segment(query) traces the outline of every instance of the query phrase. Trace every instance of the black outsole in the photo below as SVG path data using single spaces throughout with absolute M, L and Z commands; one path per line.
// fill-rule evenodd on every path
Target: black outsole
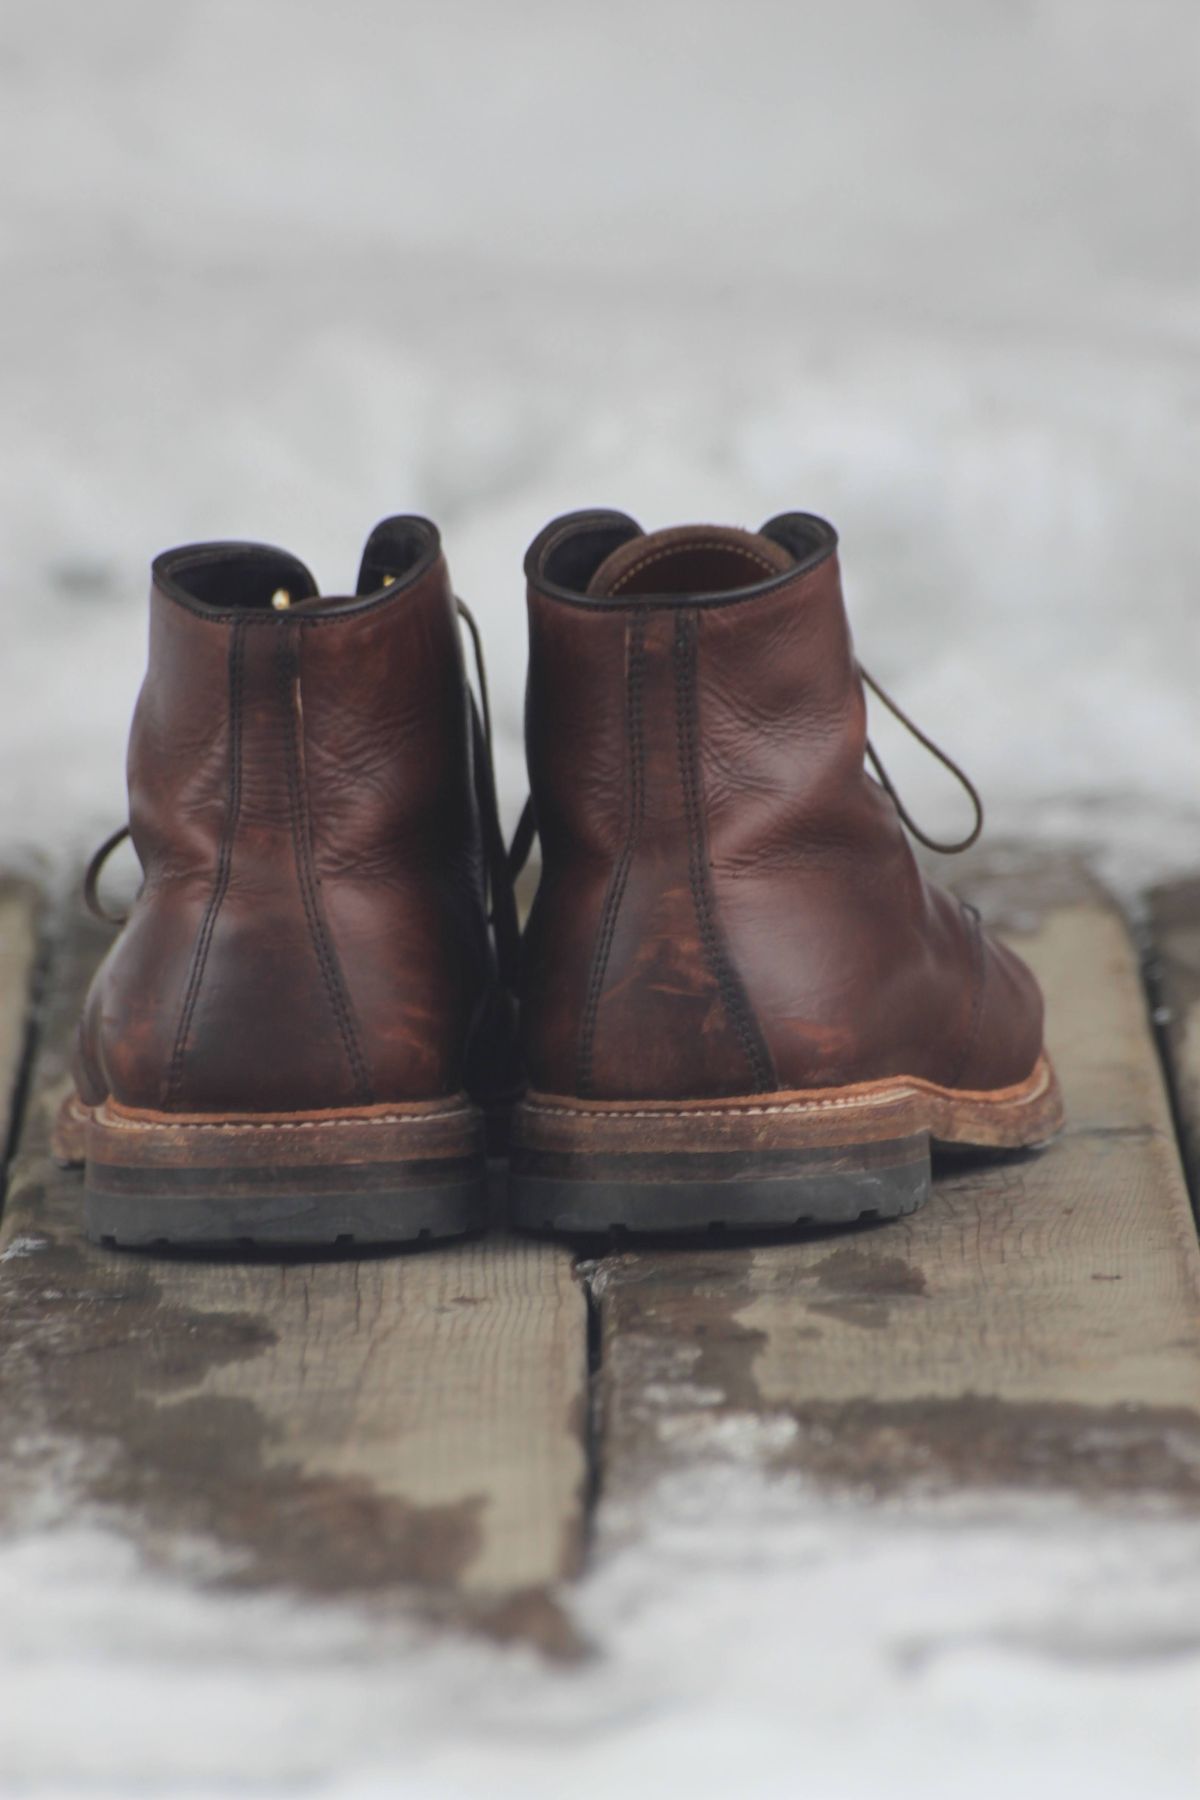
M 486 1173 L 464 1179 L 389 1192 L 299 1191 L 247 1195 L 204 1192 L 115 1193 L 91 1186 L 85 1176 L 84 1227 L 90 1241 L 116 1249 L 185 1248 L 240 1249 L 407 1245 L 460 1237 L 483 1230 L 488 1221 L 488 1185 Z
M 870 1168 L 756 1176 L 743 1172 L 734 1179 L 708 1179 L 692 1176 L 654 1180 L 546 1174 L 515 1165 L 509 1180 L 512 1223 L 520 1229 L 569 1236 L 666 1236 L 722 1232 L 774 1232 L 902 1217 L 915 1211 L 932 1191 L 930 1162 L 927 1149 L 923 1157 Z

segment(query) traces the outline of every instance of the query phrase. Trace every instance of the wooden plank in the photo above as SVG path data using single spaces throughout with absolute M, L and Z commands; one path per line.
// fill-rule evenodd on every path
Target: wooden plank
M 420 1590 L 421 1604 L 557 1643 L 565 1629 L 546 1593 L 578 1564 L 583 1524 L 587 1366 L 586 1299 L 565 1249 L 497 1235 L 463 1246 L 393 1255 L 242 1261 L 114 1253 L 89 1246 L 80 1233 L 80 1175 L 55 1169 L 47 1156 L 51 1119 L 68 1081 L 65 1061 L 82 991 L 105 938 L 89 921 L 74 921 L 56 966 L 30 1103 L 0 1237 L 0 1375 L 7 1400 L 0 1416 L 0 1517 L 11 1529 L 69 1473 L 78 1508 L 103 1506 L 143 1543 L 149 1556 L 177 1559 L 187 1538 L 214 1540 L 225 1580 L 284 1583 L 322 1592 Z
M 33 882 L 17 875 L 0 875 L 0 1155 L 11 1141 L 20 1082 L 28 1044 L 30 1011 L 39 951 L 40 895 Z
M 1177 1106 L 1181 1145 L 1196 1207 L 1200 1208 L 1200 877 L 1160 887 L 1150 897 L 1153 975 L 1160 1004 L 1159 1013 Z
M 973 896 L 1034 965 L 1047 994 L 1050 1044 L 1063 1080 L 1070 1120 L 1066 1135 L 1047 1152 L 949 1165 L 928 1205 L 911 1219 L 756 1248 L 637 1251 L 607 1258 L 593 1272 L 602 1312 L 604 1431 L 602 1490 L 612 1519 L 664 1471 L 731 1450 L 767 1468 L 799 1466 L 818 1477 L 884 1490 L 905 1484 L 1006 1484 L 1108 1493 L 1154 1492 L 1200 1503 L 1200 1260 L 1132 940 L 1120 915 L 1078 872 L 1009 860 L 972 880 Z

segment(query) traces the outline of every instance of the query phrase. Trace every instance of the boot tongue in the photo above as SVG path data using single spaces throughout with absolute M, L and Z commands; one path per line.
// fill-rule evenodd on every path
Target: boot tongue
M 793 567 L 795 559 L 783 546 L 760 534 L 733 527 L 686 525 L 640 535 L 618 546 L 597 568 L 585 592 L 589 597 L 642 596 L 688 593 L 720 593 L 756 584 Z

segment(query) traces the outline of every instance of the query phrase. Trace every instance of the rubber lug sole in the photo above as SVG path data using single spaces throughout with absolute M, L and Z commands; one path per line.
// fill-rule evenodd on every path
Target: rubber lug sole
M 178 1247 L 245 1248 L 402 1244 L 455 1237 L 484 1228 L 488 1217 L 488 1171 L 482 1113 L 462 1098 L 407 1108 L 379 1107 L 340 1112 L 261 1116 L 166 1115 L 123 1108 L 110 1101 L 92 1109 L 70 1101 L 56 1137 L 60 1155 L 82 1151 L 84 1163 L 84 1226 L 90 1240 L 118 1248 Z
M 1049 1059 L 1042 1058 L 1028 1080 L 1013 1087 L 981 1093 L 900 1078 L 852 1087 L 689 1102 L 594 1102 L 532 1094 L 516 1112 L 510 1175 L 510 1207 L 515 1226 L 570 1236 L 760 1232 L 898 1218 L 916 1210 L 931 1194 L 931 1149 L 940 1145 L 995 1151 L 1027 1148 L 1052 1138 L 1062 1124 L 1061 1098 Z

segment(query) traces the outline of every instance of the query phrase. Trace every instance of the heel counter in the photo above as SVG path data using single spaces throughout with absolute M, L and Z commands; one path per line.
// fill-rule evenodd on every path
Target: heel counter
M 171 1112 L 272 1112 L 368 1104 L 373 1096 L 364 1057 L 347 1053 L 347 1009 L 337 959 L 324 924 L 309 848 L 294 626 L 249 615 L 227 624 L 227 709 L 209 744 L 213 776 L 201 819 L 164 806 L 146 774 L 131 784 L 131 818 L 147 878 L 130 919 L 96 979 L 85 1015 L 86 1065 L 122 1103 Z M 145 747 L 130 765 L 146 769 Z
M 212 882 L 196 934 L 171 1051 L 167 1105 L 170 1110 L 286 1111 L 371 1104 L 377 1096 L 327 918 L 313 861 L 305 756 L 298 625 L 283 619 L 235 623 L 230 644 L 230 718 L 227 802 Z
M 178 1111 L 293 1111 L 436 1098 L 461 1089 L 470 1032 L 491 967 L 478 830 L 472 796 L 466 689 L 453 595 L 432 527 L 417 521 L 431 554 L 380 592 L 314 609 L 214 603 L 208 587 L 199 599 L 156 563 L 148 667 L 129 745 L 130 823 L 146 879 L 128 925 L 109 954 L 88 1005 L 77 1068 L 92 1094 L 104 1086 L 126 1104 Z M 262 575 L 260 547 L 216 546 L 220 568 L 248 554 Z M 186 557 L 210 573 L 210 547 L 199 546 Z
M 587 852 L 577 842 L 551 843 L 531 930 L 527 1050 L 535 1082 L 544 1089 L 592 1098 L 674 1099 L 769 1091 L 775 1084 L 772 1060 L 724 938 L 712 888 L 707 845 L 707 805 L 701 773 L 696 669 L 699 622 L 695 608 L 635 606 L 621 611 L 624 634 L 621 828 L 607 863 L 602 899 L 580 906 L 580 892 L 587 889 Z M 571 1049 L 561 1020 L 566 995 L 572 996 Z M 590 930 L 581 932 L 577 920 L 590 916 Z

